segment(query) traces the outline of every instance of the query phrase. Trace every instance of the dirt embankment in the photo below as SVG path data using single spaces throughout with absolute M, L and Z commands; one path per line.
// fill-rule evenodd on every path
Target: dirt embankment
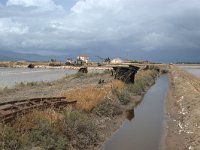
M 166 137 L 165 149 L 170 150 L 181 150 L 185 149 L 192 150 L 196 150 L 200 149 L 200 108 L 200 80 L 191 74 L 180 69 L 177 67 L 173 66 L 171 67 L 170 80 L 171 78 L 170 85 L 170 89 L 167 104 L 168 120 L 167 125 L 168 129 Z

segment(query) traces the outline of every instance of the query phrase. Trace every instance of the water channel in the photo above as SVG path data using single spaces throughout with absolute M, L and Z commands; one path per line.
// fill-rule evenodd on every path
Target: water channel
M 106 142 L 105 143 L 102 148 L 104 150 L 155 150 L 159 149 L 162 137 L 162 134 L 164 130 L 165 110 L 165 100 L 167 95 L 168 89 L 168 83 L 169 83 L 167 75 L 162 75 L 164 76 L 159 77 L 156 82 L 148 91 L 144 96 L 143 101 L 139 104 L 137 106 L 134 110 L 128 110 L 127 113 L 127 120 L 123 123 L 122 127 L 115 132 L 111 138 L 111 139 Z

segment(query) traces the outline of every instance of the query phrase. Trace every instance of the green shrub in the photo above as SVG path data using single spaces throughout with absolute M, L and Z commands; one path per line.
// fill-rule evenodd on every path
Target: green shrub
M 27 86 L 34 86 L 38 85 L 38 82 L 27 82 Z
M 64 126 L 64 134 L 67 138 L 68 136 L 68 140 L 71 141 L 72 145 L 75 149 L 85 149 L 89 146 L 87 145 L 94 145 L 98 140 L 98 138 L 97 129 L 93 121 L 82 112 L 78 111 L 73 111 L 69 113 L 65 113 Z
M 138 95 L 142 94 L 143 90 L 142 89 L 140 84 L 139 86 L 139 84 L 135 82 L 136 83 L 128 85 L 127 90 L 128 88 L 128 92 L 129 90 L 132 94 L 137 95 Z
M 29 134 L 24 133 L 22 134 L 16 130 L 16 129 L 9 126 L 4 126 L 0 134 L 0 149 L 11 150 L 21 149 L 25 147 L 29 144 L 28 135 Z
M 93 111 L 94 112 L 99 116 L 101 117 L 102 116 L 109 117 L 113 117 L 117 115 L 121 115 L 122 113 L 122 111 L 120 107 L 116 104 L 115 104 L 109 100 L 107 99 L 105 100 L 96 107 Z
M 103 71 L 103 74 L 111 74 L 111 70 L 107 69 Z
M 145 93 L 146 88 L 154 83 L 156 77 L 158 73 L 156 72 L 158 71 L 152 70 L 150 74 L 147 76 L 142 77 L 139 79 L 135 80 L 135 83 L 134 84 L 130 84 L 127 86 L 127 90 L 131 93 L 135 95 L 141 95 L 144 91 Z
M 50 65 L 48 66 L 58 67 L 56 66 L 61 66 L 62 64 L 58 62 L 53 62 L 48 64 Z
M 114 89 L 113 88 L 112 93 L 117 96 L 118 99 L 122 105 L 125 105 L 129 103 L 131 98 L 129 91 L 128 91 L 125 89 Z
M 30 139 L 36 146 L 38 145 L 43 148 L 46 149 L 65 149 L 65 148 L 67 145 L 67 138 L 66 138 L 61 134 L 59 134 L 59 130 L 57 130 L 56 126 L 56 122 L 55 124 L 50 122 L 47 120 L 40 118 L 39 118 L 36 123 L 37 124 L 37 128 L 32 129 L 32 131 L 30 133 Z

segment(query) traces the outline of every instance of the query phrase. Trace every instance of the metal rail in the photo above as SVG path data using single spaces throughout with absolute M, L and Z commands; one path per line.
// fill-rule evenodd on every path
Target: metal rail
M 77 101 L 68 101 L 67 102 L 66 97 L 49 97 L 45 98 L 36 98 L 23 100 L 6 102 L 0 103 L 0 122 L 6 123 L 11 121 L 15 119 L 18 116 L 29 113 L 35 109 L 39 109 L 44 108 L 44 109 L 52 107 L 54 108 L 58 108 L 60 109 L 70 104 L 72 105 L 76 104 Z

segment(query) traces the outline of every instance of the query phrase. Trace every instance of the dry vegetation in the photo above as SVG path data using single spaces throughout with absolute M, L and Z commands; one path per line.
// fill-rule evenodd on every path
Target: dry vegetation
M 0 149 L 12 150 L 15 149 L 30 149 L 34 147 L 38 147 L 44 149 L 92 149 L 99 144 L 100 135 L 101 135 L 104 129 L 101 124 L 96 123 L 102 121 L 98 120 L 107 117 L 113 119 L 123 113 L 123 106 L 127 105 L 131 101 L 135 100 L 131 98 L 135 95 L 139 95 L 143 94 L 150 85 L 154 83 L 155 79 L 158 74 L 158 72 L 154 70 L 147 70 L 145 71 L 141 71 L 137 74 L 136 79 L 134 84 L 129 84 L 127 85 L 122 82 L 118 80 L 113 80 L 109 82 L 105 83 L 101 85 L 94 85 L 86 86 L 83 88 L 74 89 L 69 91 L 62 92 L 61 95 L 66 97 L 71 100 L 77 100 L 77 108 L 79 109 L 74 110 L 71 108 L 67 108 L 61 111 L 50 109 L 44 111 L 40 110 L 35 111 L 25 116 L 18 118 L 17 121 L 12 124 L 9 124 L 0 126 Z
M 12 150 L 15 149 L 30 149 L 34 147 L 39 147 L 45 149 L 71 149 L 72 147 L 75 149 L 85 149 L 88 145 L 92 145 L 98 140 L 97 131 L 95 126 L 91 119 L 84 114 L 78 111 L 68 111 L 70 110 L 60 112 L 56 112 L 52 110 L 46 110 L 44 111 L 34 112 L 24 117 L 18 119 L 18 121 L 13 125 L 6 125 L 1 127 L 0 140 L 0 149 Z
M 105 100 L 107 96 L 111 94 L 112 89 L 121 89 L 126 85 L 121 81 L 117 80 L 113 80 L 112 82 L 102 86 L 89 86 L 78 89 L 73 90 L 65 92 L 64 92 L 60 95 L 63 96 L 70 100 L 77 100 L 77 108 L 82 110 L 89 111 L 90 111 L 104 100 Z
M 2 61 L 4 62 L 0 62 L 0 67 L 14 67 L 23 66 L 21 67 L 26 66 L 27 66 L 31 63 L 33 62 L 19 61 Z M 47 62 L 34 62 L 35 65 L 46 66 L 47 66 L 51 63 Z
M 63 93 L 62 96 L 64 96 L 68 99 L 73 100 L 77 100 L 77 106 L 80 110 L 81 109 L 88 111 L 92 110 L 95 106 L 101 102 L 107 94 L 109 89 L 110 88 L 99 88 L 91 86 L 80 89 L 78 89 L 70 91 L 66 93 Z

